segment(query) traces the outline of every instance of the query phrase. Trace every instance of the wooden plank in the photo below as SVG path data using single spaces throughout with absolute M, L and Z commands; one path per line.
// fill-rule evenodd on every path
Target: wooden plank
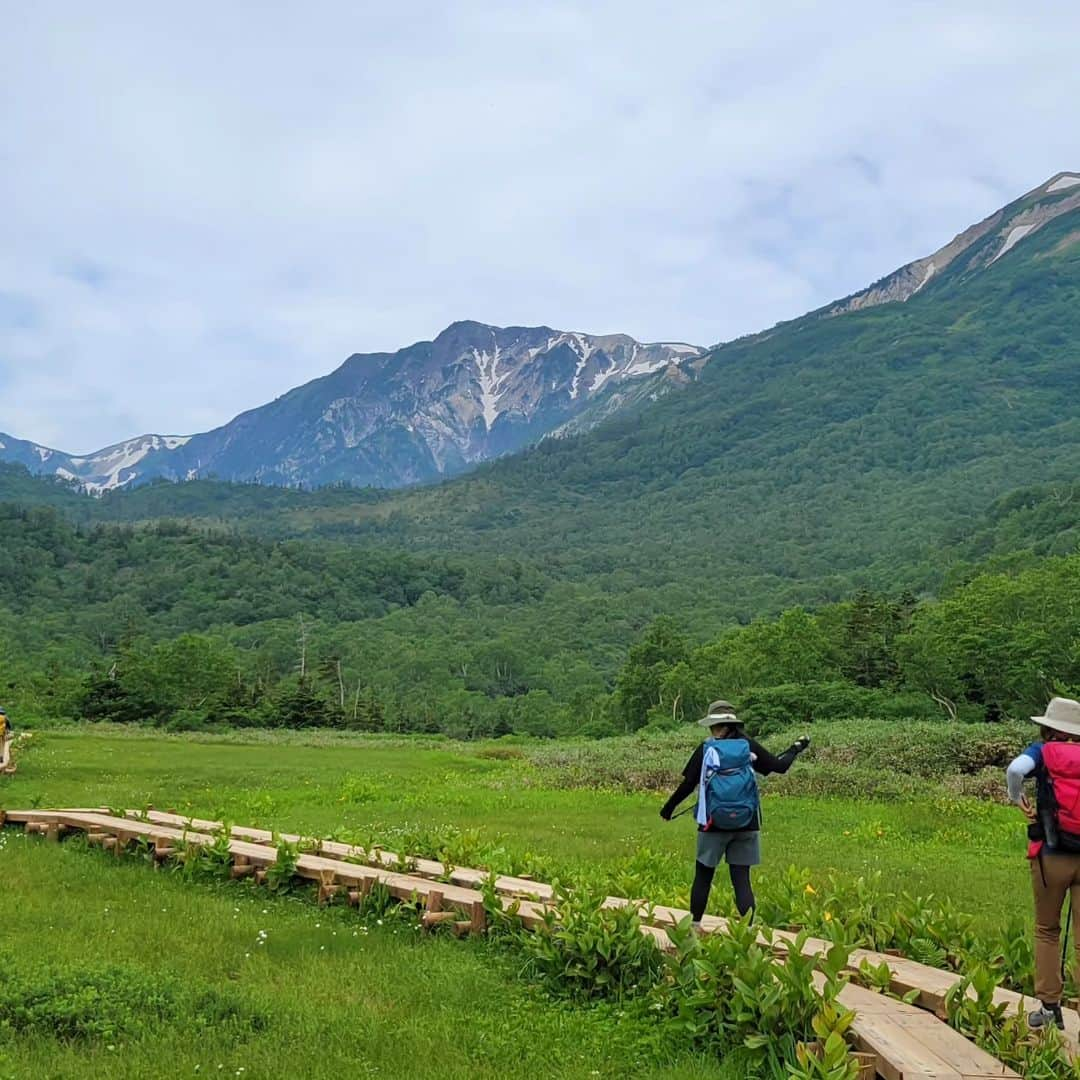
M 315 855 L 302 854 L 297 857 L 296 872 L 298 876 L 318 881 L 329 871 L 344 884 L 357 884 L 363 881 L 379 881 L 399 900 L 425 899 L 431 890 L 441 891 L 445 902 L 462 908 L 472 915 L 476 903 L 483 903 L 482 894 L 474 890 L 364 865 L 344 862 Z M 137 835 L 164 841 L 185 841 L 207 846 L 216 839 L 210 835 L 142 821 L 134 818 L 117 818 L 98 812 L 60 811 L 19 811 L 16 820 L 32 823 L 58 822 L 76 828 L 106 833 L 106 842 L 118 836 Z M 232 855 L 245 857 L 250 864 L 264 868 L 276 862 L 277 849 L 247 841 L 231 839 L 229 847 Z
M 362 847 L 329 840 L 318 840 L 320 854 L 344 858 L 373 859 L 389 869 L 402 864 L 402 858 L 410 867 L 410 872 L 418 876 L 441 879 L 447 876 L 447 868 L 440 861 L 395 853 L 379 849 L 368 851 Z M 496 889 L 500 894 L 539 899 L 551 899 L 555 893 L 550 885 L 510 875 L 499 875 L 496 879 Z M 145 815 L 148 821 L 181 827 L 187 826 L 201 832 L 216 832 L 223 828 L 222 822 L 148 810 Z M 451 883 L 465 887 L 476 888 L 484 884 L 489 876 L 486 872 L 470 868 L 451 867 L 448 875 Z M 270 831 L 241 826 L 233 826 L 231 832 L 233 836 L 262 843 L 273 843 L 274 834 Z M 308 839 L 297 834 L 280 833 L 280 838 L 294 844 Z M 143 817 L 140 811 L 125 811 L 130 816 Z

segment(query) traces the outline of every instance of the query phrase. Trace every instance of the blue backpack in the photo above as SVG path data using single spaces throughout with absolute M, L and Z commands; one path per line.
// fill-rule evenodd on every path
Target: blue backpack
M 760 803 L 757 782 L 753 771 L 749 742 L 744 739 L 708 739 L 704 745 L 705 750 L 714 749 L 719 759 L 718 767 L 706 769 L 705 780 L 706 813 L 708 821 L 706 828 L 725 830 L 739 830 L 749 828 L 758 817 Z

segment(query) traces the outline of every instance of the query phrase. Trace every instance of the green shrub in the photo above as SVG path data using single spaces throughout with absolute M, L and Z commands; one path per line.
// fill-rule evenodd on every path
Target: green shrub
M 667 977 L 653 993 L 653 1009 L 673 1021 L 696 1043 L 723 1054 L 742 1047 L 750 1053 L 751 1074 L 819 1076 L 798 1051 L 800 1042 L 825 1041 L 834 1072 L 824 1074 L 846 1080 L 856 1073 L 843 1038 L 855 1015 L 838 1005 L 837 996 L 846 983 L 847 949 L 835 945 L 823 958 L 804 954 L 805 934 L 799 938 L 783 964 L 777 962 L 766 932 L 747 920 L 732 920 L 729 933 L 707 935 L 698 939 L 686 923 L 671 932 L 678 951 L 667 960 Z M 813 983 L 817 970 L 826 976 L 821 991 Z
M 942 720 L 941 709 L 925 694 L 861 687 L 849 682 L 787 684 L 746 690 L 739 697 L 739 718 L 753 731 L 765 735 L 781 729 L 825 721 L 871 716 L 881 720 L 895 721 L 913 719 L 931 721 Z
M 191 987 L 166 974 L 149 975 L 137 969 L 116 966 L 63 968 L 23 975 L 11 957 L 0 964 L 0 1031 L 71 1040 L 101 1041 L 133 1038 L 152 1033 L 157 1024 L 181 1019 L 194 1030 L 225 1025 L 252 1031 L 264 1030 L 268 1018 L 233 995 L 207 986 Z
M 519 936 L 518 942 L 526 958 L 526 972 L 536 978 L 552 993 L 575 1000 L 614 999 L 643 995 L 654 986 L 663 968 L 663 956 L 653 940 L 640 932 L 641 920 L 633 907 L 605 909 L 603 896 L 580 890 L 572 894 L 559 888 L 553 907 L 545 913 L 543 926 Z

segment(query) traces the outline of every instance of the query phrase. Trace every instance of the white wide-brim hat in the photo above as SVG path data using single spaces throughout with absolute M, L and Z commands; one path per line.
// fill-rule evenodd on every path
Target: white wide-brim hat
M 1044 715 L 1031 717 L 1033 721 L 1041 725 L 1063 733 L 1080 736 L 1080 702 L 1072 699 L 1053 697 L 1048 705 Z

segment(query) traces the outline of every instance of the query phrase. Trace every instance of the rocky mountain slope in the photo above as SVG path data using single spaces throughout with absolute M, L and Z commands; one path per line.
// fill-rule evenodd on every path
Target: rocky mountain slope
M 160 478 L 175 480 L 202 477 L 309 486 L 339 483 L 396 487 L 462 472 L 474 464 L 521 448 L 581 417 L 600 405 L 598 419 L 617 411 L 624 389 L 652 376 L 651 394 L 660 395 L 668 384 L 686 379 L 682 371 L 705 351 L 683 343 L 642 344 L 625 335 L 594 336 L 539 327 L 497 327 L 466 321 L 452 324 L 433 341 L 420 342 L 394 353 L 355 354 L 333 373 L 298 388 L 267 405 L 248 411 L 214 431 L 187 437 L 144 435 L 82 458 L 0 434 L 0 459 L 76 482 L 90 491 L 111 490 Z
M 934 278 L 950 268 L 955 272 L 970 273 L 989 268 L 1017 244 L 1063 214 L 1080 208 L 1080 173 L 1058 173 L 1045 183 L 966 230 L 933 254 L 906 265 L 862 291 L 829 307 L 826 313 L 835 315 L 897 301 L 904 302 L 926 287 Z

